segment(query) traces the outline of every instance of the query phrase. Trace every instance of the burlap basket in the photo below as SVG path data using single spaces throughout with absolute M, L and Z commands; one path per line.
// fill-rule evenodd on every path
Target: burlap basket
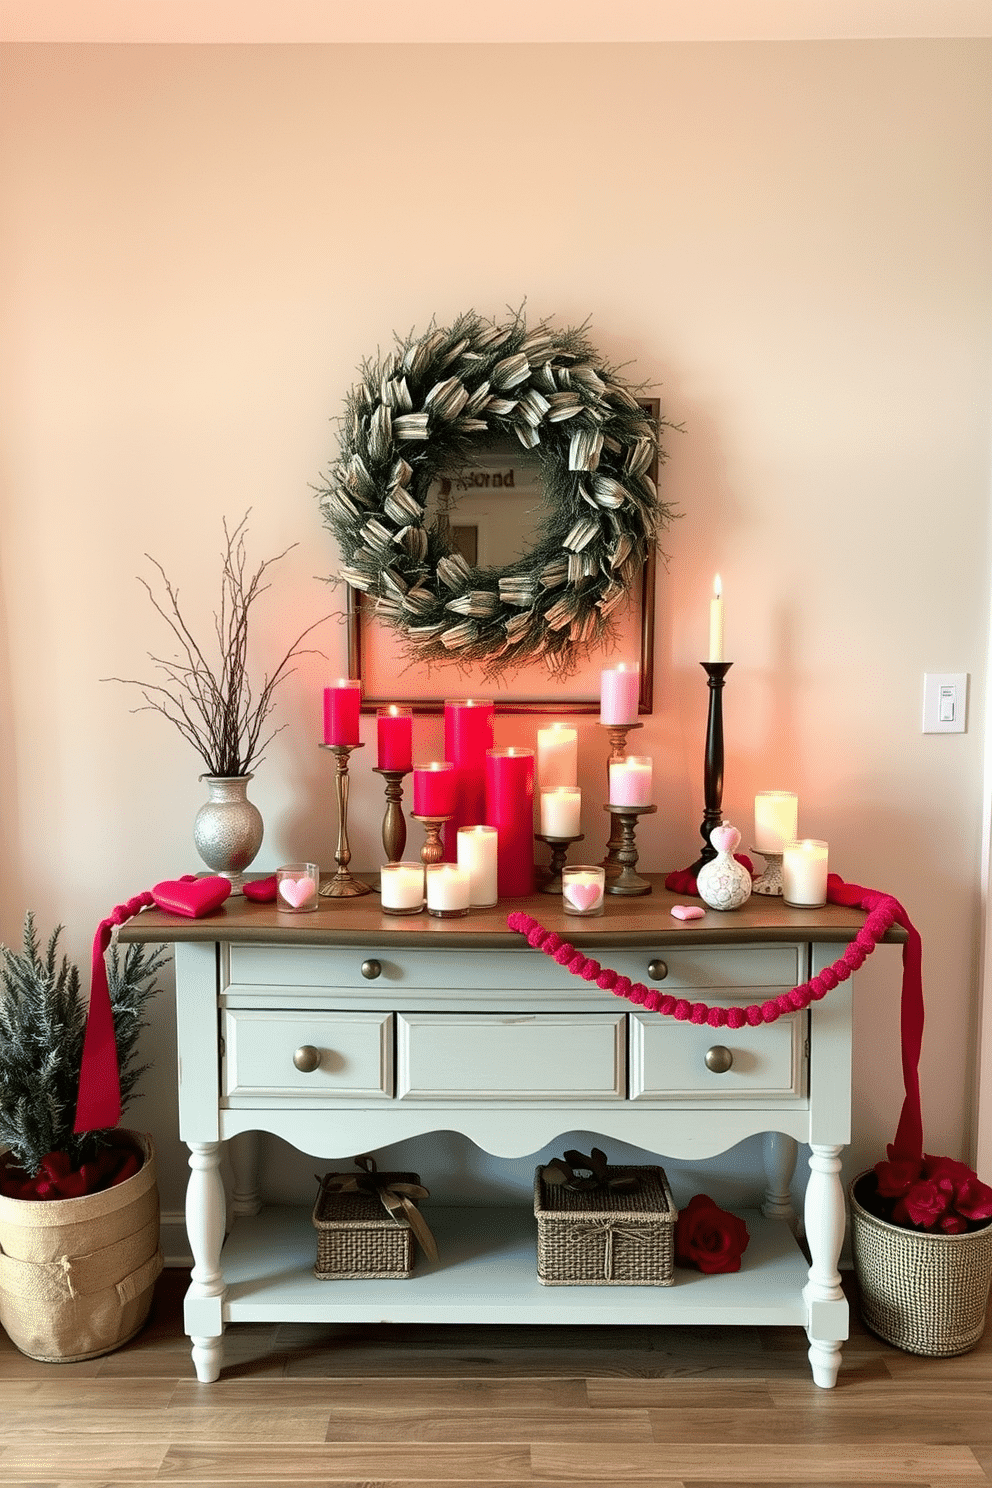
M 635 1190 L 574 1190 L 562 1185 L 550 1185 L 542 1182 L 543 1166 L 535 1169 L 534 1210 L 538 1228 L 537 1255 L 539 1281 L 546 1285 L 669 1286 L 674 1282 L 674 1230 L 677 1212 L 663 1168 L 651 1166 L 608 1166 L 608 1176 L 638 1175 L 640 1180 Z
M 972 1349 L 983 1335 L 992 1271 L 992 1226 L 956 1235 L 909 1230 L 876 1217 L 858 1201 L 858 1185 L 872 1173 L 861 1173 L 850 1185 L 853 1257 L 860 1298 L 860 1312 L 867 1327 L 882 1339 L 907 1352 L 934 1357 L 960 1354 Z
M 90 1195 L 51 1201 L 27 1201 L 0 1195 L 0 1321 L 18 1350 L 43 1362 L 77 1362 L 110 1352 L 132 1339 L 147 1319 L 156 1280 L 164 1266 L 159 1239 L 159 1204 L 155 1157 L 151 1136 L 122 1130 L 118 1136 L 145 1159 L 139 1172 L 116 1186 Z

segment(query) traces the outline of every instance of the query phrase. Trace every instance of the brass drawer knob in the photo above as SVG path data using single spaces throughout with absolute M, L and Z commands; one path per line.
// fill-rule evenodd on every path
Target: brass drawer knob
M 648 963 L 648 974 L 653 980 L 658 981 L 666 979 L 668 975 L 668 967 L 666 961 L 659 959 L 655 959 Z
M 371 958 L 364 961 L 361 966 L 361 973 L 363 978 L 371 980 L 378 978 L 381 975 L 382 969 L 381 963 L 376 959 Z
M 293 1056 L 293 1063 L 297 1070 L 304 1073 L 314 1072 L 320 1066 L 321 1058 L 320 1051 L 312 1045 L 304 1045 L 297 1048 Z
M 712 1073 L 721 1074 L 728 1072 L 733 1064 L 733 1055 L 731 1050 L 721 1045 L 711 1046 L 705 1056 L 705 1065 Z

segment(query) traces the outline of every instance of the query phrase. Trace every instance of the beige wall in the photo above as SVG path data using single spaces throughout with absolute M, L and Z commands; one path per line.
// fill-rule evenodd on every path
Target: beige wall
M 639 835 L 643 865 L 659 871 L 684 864 L 694 853 L 701 807 L 706 599 L 717 569 L 727 590 L 726 814 L 748 832 L 754 791 L 788 785 L 800 791 L 802 831 L 829 839 L 834 870 L 900 897 L 923 932 L 930 1016 L 923 1063 L 928 1147 L 957 1156 L 970 1153 L 977 1018 L 990 452 L 992 43 L 913 41 L 615 46 L 12 47 L 3 55 L 0 276 L 5 377 L 0 392 L 1 935 L 16 940 L 25 907 L 67 927 L 67 945 L 83 963 L 96 921 L 124 897 L 197 865 L 189 829 L 203 795 L 197 759 L 165 723 L 101 677 L 142 674 L 163 638 L 135 576 L 154 553 L 202 617 L 214 602 L 221 519 L 251 509 L 251 548 L 259 557 L 299 543 L 277 571 L 258 650 L 268 656 L 341 598 L 320 583 L 337 561 L 310 489 L 334 453 L 334 421 L 361 359 L 402 332 L 471 308 L 500 317 L 508 305 L 590 329 L 604 355 L 659 391 L 674 422 L 664 491 L 685 513 L 665 540 L 672 560 L 659 585 L 656 708 L 641 737 L 655 761 L 660 810 Z M 278 696 L 279 733 L 252 787 L 267 824 L 259 868 L 305 852 L 331 863 L 335 834 L 328 761 L 316 748 L 320 686 L 344 667 L 343 627 L 328 624 L 323 659 L 309 658 Z M 893 1132 L 900 1099 L 897 951 L 881 950 L 859 979 L 855 1163 L 873 1161 Z M 178 1205 L 184 1169 L 174 1132 L 170 997 L 161 996 L 148 1043 L 156 1064 L 136 1114 L 164 1150 L 165 1205 Z M 971 673 L 970 729 L 963 737 L 920 735 L 921 677 L 929 669 Z M 351 789 L 354 861 L 377 862 L 381 782 L 359 763 Z M 581 726 L 582 779 L 592 800 L 602 773 L 602 739 L 591 721 Z M 503 718 L 498 739 L 526 743 L 533 726 Z

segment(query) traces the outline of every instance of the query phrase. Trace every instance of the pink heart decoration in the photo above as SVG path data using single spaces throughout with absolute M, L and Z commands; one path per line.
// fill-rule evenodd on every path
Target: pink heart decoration
M 231 893 L 231 882 L 222 876 L 208 876 L 201 878 L 185 878 L 174 881 L 164 881 L 153 888 L 151 893 L 159 909 L 193 918 L 203 917 L 218 909 Z
M 244 897 L 254 902 L 267 903 L 275 901 L 277 893 L 277 879 L 275 873 L 266 878 L 257 880 L 246 881 L 243 886 Z
M 315 884 L 309 876 L 302 876 L 298 879 L 284 878 L 279 882 L 279 893 L 292 907 L 298 909 L 312 897 L 315 891 Z
M 741 835 L 737 829 L 728 823 L 715 828 L 710 834 L 710 842 L 718 852 L 733 852 L 740 843 Z
M 598 885 L 591 883 L 577 883 L 566 886 L 565 894 L 574 907 L 584 911 L 590 909 L 598 900 L 600 893 Z
M 704 917 L 705 911 L 699 906 L 678 904 L 673 906 L 670 912 L 671 916 L 683 921 L 689 921 Z

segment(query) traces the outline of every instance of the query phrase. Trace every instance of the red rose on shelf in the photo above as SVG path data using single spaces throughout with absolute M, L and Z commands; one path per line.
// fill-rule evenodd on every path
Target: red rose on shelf
M 702 1194 L 693 1197 L 679 1215 L 675 1227 L 675 1259 L 677 1264 L 696 1268 L 705 1274 L 739 1272 L 742 1255 L 749 1242 L 749 1234 L 745 1223 L 737 1216 L 719 1208 L 709 1196 Z

